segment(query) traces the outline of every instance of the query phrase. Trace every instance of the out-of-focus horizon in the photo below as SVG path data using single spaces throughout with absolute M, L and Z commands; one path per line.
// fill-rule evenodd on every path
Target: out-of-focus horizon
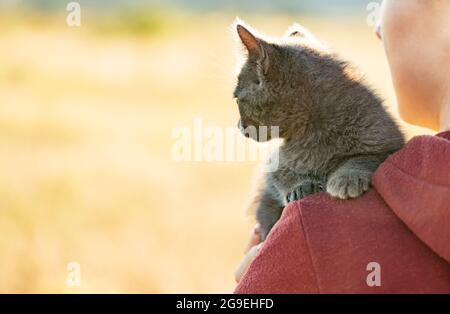
M 335 15 L 340 13 L 346 16 L 353 14 L 358 14 L 360 10 L 366 8 L 368 1 L 362 0 L 323 0 L 319 1 L 315 0 L 279 0 L 275 1 L 271 0 L 217 0 L 213 1 L 209 0 L 198 0 L 194 1 L 188 0 L 129 0 L 125 1 L 121 0 L 92 0 L 88 1 L 77 1 L 82 6 L 91 10 L 104 9 L 120 10 L 126 8 L 150 8 L 163 7 L 168 9 L 185 10 L 200 12 L 216 11 L 227 12 L 265 13 L 274 14 L 272 13 L 330 14 Z M 70 1 L 65 2 L 56 0 L 31 0 L 27 1 L 19 0 L 3 0 L 0 7 L 7 8 L 14 8 L 18 7 L 45 10 L 57 10 L 69 3 Z
M 394 94 L 382 46 L 366 22 L 368 1 L 357 0 L 339 1 L 116 1 L 81 1 L 81 27 L 67 27 L 66 1 L 37 1 L 3 0 L 0 4 L 0 185 L 0 292 L 33 293 L 124 292 L 128 293 L 231 292 L 234 286 L 233 272 L 243 253 L 253 222 L 245 210 L 252 194 L 258 162 L 176 162 L 171 157 L 173 129 L 179 126 L 192 127 L 195 118 L 201 118 L 205 126 L 234 127 L 239 116 L 231 95 L 235 78 L 236 46 L 230 34 L 230 26 L 237 15 L 260 31 L 274 36 L 282 34 L 294 22 L 301 23 L 346 59 L 355 63 L 396 115 Z M 66 281 L 71 274 L 70 261 L 81 267 L 80 286 L 72 286 Z M 428 131 L 401 124 L 410 136 Z

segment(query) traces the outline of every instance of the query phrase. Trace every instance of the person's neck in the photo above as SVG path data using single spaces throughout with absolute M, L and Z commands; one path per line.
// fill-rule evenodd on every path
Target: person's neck
M 440 130 L 443 131 L 450 131 L 450 96 L 444 100 L 440 114 Z

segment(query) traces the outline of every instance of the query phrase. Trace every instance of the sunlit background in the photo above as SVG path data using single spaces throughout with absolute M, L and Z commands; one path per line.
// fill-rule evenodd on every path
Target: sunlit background
M 258 162 L 177 162 L 172 159 L 173 129 L 180 126 L 193 127 L 194 118 L 201 118 L 204 126 L 235 127 L 238 117 L 237 108 L 231 97 L 235 72 L 236 44 L 230 33 L 230 25 L 237 15 L 259 30 L 273 36 L 281 35 L 294 21 L 303 24 L 340 54 L 357 65 L 369 81 L 386 100 L 386 105 L 395 113 L 395 98 L 382 46 L 367 23 L 369 1 L 205 1 L 81 1 L 81 27 L 67 27 L 66 1 L 0 1 L 0 292 L 36 293 L 123 292 L 128 293 L 231 292 L 234 286 L 233 273 L 243 253 L 253 222 L 246 208 L 253 192 Z M 81 278 L 79 287 L 68 284 L 70 261 L 80 266 Z M 402 126 L 409 136 L 430 131 Z

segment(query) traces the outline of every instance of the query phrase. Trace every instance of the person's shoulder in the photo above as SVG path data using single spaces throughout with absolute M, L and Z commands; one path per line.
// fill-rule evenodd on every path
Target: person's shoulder
M 380 196 L 376 190 L 372 189 L 355 199 L 342 200 L 335 198 L 324 192 L 316 194 L 290 204 L 286 207 L 285 212 L 286 217 L 297 216 L 306 223 L 313 221 L 317 223 L 326 223 L 332 220 L 339 220 L 344 219 L 350 221 L 354 218 L 356 218 L 367 215 L 367 212 L 371 212 L 370 217 L 375 213 L 385 213 L 388 209 Z
M 405 185 L 405 177 L 416 178 L 413 180 L 447 186 L 449 178 L 447 173 L 450 173 L 450 132 L 444 132 L 436 136 L 424 135 L 414 137 L 401 149 L 387 158 L 380 166 L 374 174 L 372 183 L 379 192 L 384 196 L 384 191 L 392 188 L 391 184 L 401 185 Z
M 430 157 L 435 158 L 441 156 L 445 158 L 449 156 L 450 150 L 450 132 L 442 132 L 435 136 L 429 135 L 422 135 L 416 136 L 411 139 L 406 143 L 404 147 L 397 152 L 391 155 L 387 160 L 388 163 L 400 164 L 409 164 L 412 159 L 421 161 Z
M 336 199 L 325 193 L 321 193 L 310 196 L 288 205 L 279 222 L 280 226 L 279 233 L 291 234 L 294 232 L 300 233 L 306 239 L 308 239 L 308 248 L 314 250 L 322 250 L 324 243 L 342 243 L 342 246 L 349 241 L 355 246 L 362 246 L 370 239 L 374 238 L 379 232 L 379 228 L 388 229 L 393 231 L 401 229 L 401 223 L 376 190 L 373 188 L 356 199 L 342 200 Z

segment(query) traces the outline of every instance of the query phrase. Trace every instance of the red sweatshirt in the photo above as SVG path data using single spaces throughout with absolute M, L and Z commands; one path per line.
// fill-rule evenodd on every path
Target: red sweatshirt
M 237 287 L 234 293 L 450 293 L 450 131 L 435 136 L 420 136 L 413 139 L 402 149 L 388 158 L 375 173 L 372 180 L 373 188 L 358 199 L 344 201 L 335 199 L 322 192 L 290 204 L 285 210 Z

